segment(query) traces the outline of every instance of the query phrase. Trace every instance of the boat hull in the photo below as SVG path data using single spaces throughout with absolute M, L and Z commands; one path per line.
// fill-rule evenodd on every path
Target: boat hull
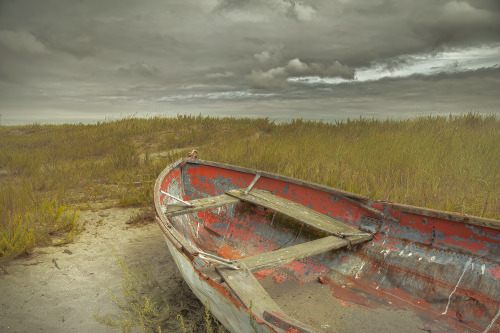
M 224 289 L 214 282 L 210 283 L 210 280 L 205 279 L 201 273 L 195 269 L 192 263 L 189 259 L 181 250 L 177 249 L 167 237 L 165 237 L 169 251 L 184 279 L 193 292 L 204 305 L 208 307 L 213 315 L 231 332 L 273 332 L 274 330 L 267 325 L 257 323 L 254 318 L 244 307 L 239 301 L 235 299 Z

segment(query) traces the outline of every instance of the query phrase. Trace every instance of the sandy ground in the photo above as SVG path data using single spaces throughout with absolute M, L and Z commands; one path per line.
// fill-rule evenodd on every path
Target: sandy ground
M 74 243 L 59 247 L 38 248 L 30 257 L 15 260 L 0 268 L 0 332 L 120 332 L 120 329 L 111 329 L 94 322 L 93 314 L 117 313 L 118 309 L 112 302 L 106 290 L 107 285 L 117 295 L 121 295 L 119 290 L 122 279 L 122 271 L 114 257 L 113 247 L 124 262 L 128 264 L 136 263 L 142 260 L 148 262 L 154 271 L 161 275 L 176 269 L 160 231 L 155 223 L 140 227 L 131 227 L 125 223 L 139 211 L 131 208 L 123 209 L 114 208 L 95 211 L 81 211 L 80 216 L 80 223 L 84 225 L 85 231 L 78 235 Z

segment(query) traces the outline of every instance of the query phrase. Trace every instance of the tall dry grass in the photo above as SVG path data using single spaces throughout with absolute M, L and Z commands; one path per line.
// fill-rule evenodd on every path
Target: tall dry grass
M 255 135 L 242 138 L 236 135 L 206 145 L 200 154 L 203 158 L 270 171 L 335 187 L 361 194 L 372 198 L 498 219 L 500 218 L 500 162 L 500 119 L 496 116 L 482 116 L 475 114 L 458 116 L 440 117 L 431 116 L 405 120 L 392 120 L 358 119 L 333 124 L 298 120 L 273 126 L 267 131 L 257 131 Z
M 112 200 L 114 205 L 151 205 L 153 182 L 163 168 L 196 147 L 201 158 L 265 170 L 324 184 L 365 195 L 373 198 L 500 219 L 500 118 L 495 115 L 470 114 L 457 116 L 429 116 L 403 120 L 357 119 L 334 123 L 304 121 L 299 119 L 277 124 L 265 118 L 253 119 L 218 118 L 198 116 L 127 118 L 89 125 L 79 124 L 53 125 L 0 126 L 0 237 L 13 246 L 12 234 L 19 235 L 24 229 L 26 236 L 16 236 L 19 242 L 25 241 L 30 247 L 47 242 L 46 233 L 31 229 L 27 217 L 30 212 L 47 210 L 47 202 L 71 215 L 71 209 L 75 204 L 95 201 Z

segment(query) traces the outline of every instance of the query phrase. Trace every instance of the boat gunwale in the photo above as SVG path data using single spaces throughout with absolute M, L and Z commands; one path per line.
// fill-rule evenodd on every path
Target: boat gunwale
M 416 214 L 428 217 L 444 219 L 456 222 L 486 227 L 496 229 L 500 229 L 500 220 L 481 217 L 465 214 L 409 205 L 387 201 L 371 199 L 365 196 L 312 182 L 278 174 L 245 167 L 236 166 L 228 164 L 204 160 L 187 158 L 181 158 L 166 168 L 158 177 L 157 182 L 161 182 L 168 172 L 183 162 L 194 164 L 211 166 L 220 168 L 252 174 L 259 174 L 264 177 L 287 182 L 302 186 L 308 187 L 344 197 L 351 201 L 358 201 L 362 204 L 369 202 L 373 204 L 380 204 L 385 208 L 397 210 L 405 213 Z M 170 166 L 173 168 L 169 169 Z

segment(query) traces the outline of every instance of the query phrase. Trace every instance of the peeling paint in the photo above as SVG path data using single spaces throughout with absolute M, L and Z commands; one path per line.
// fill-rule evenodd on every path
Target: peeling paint
M 500 279 L 500 266 L 496 266 L 496 267 L 490 269 L 490 272 L 493 277 L 497 280 Z

